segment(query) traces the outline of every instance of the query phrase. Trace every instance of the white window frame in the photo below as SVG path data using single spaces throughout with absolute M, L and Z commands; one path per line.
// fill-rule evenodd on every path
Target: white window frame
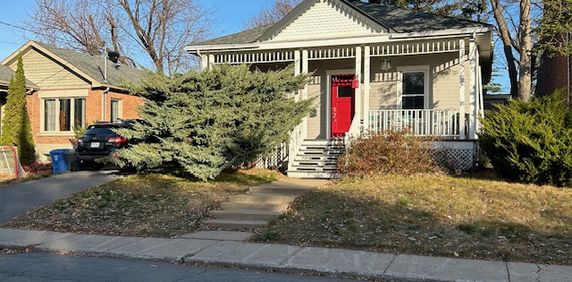
M 113 111 L 113 102 L 117 102 L 118 110 L 117 108 L 117 112 L 118 118 L 117 116 L 118 121 L 123 119 L 123 104 L 121 99 L 117 99 L 114 98 L 110 99 L 110 103 L 109 107 L 110 111 L 110 122 L 113 122 L 113 117 L 112 119 Z
M 431 80 L 430 77 L 430 65 L 420 65 L 416 66 L 400 66 L 396 68 L 398 73 L 397 94 L 397 100 L 399 104 L 399 109 L 403 109 L 403 73 L 424 73 L 424 95 L 423 93 L 424 101 L 424 109 L 430 109 L 430 99 L 431 95 L 430 91 L 432 87 L 430 85 Z M 415 96 L 409 95 L 411 97 Z M 421 96 L 420 94 L 416 96 Z
M 73 134 L 75 127 L 75 100 L 79 99 L 84 100 L 84 117 L 82 126 L 86 126 L 87 110 L 87 101 L 86 97 L 50 97 L 49 96 L 40 98 L 40 133 L 45 135 L 54 134 L 61 134 L 66 135 Z M 60 108 L 60 100 L 65 100 L 70 99 L 70 131 L 61 131 L 60 128 L 59 116 Z M 55 100 L 55 109 L 56 113 L 55 122 L 55 131 L 47 131 L 45 125 L 45 100 Z

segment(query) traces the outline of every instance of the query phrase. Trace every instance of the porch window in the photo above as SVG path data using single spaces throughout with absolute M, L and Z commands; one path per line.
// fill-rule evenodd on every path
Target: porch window
M 75 129 L 85 126 L 85 99 L 81 98 L 53 98 L 48 99 L 43 99 L 43 132 L 70 132 Z
M 425 109 L 425 103 L 426 95 L 425 91 L 426 87 L 426 76 L 425 72 L 404 72 L 402 80 L 402 109 Z

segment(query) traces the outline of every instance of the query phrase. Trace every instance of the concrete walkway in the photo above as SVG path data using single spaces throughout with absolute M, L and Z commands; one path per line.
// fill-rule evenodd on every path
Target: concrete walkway
M 360 276 L 377 279 L 403 280 L 456 281 L 572 281 L 572 266 L 555 266 L 524 263 L 501 262 L 406 255 L 398 255 L 339 249 L 332 249 L 283 245 L 197 239 L 165 239 L 84 235 L 39 231 L 30 231 L 6 229 L 0 229 L 0 246 L 9 247 L 33 247 L 40 251 L 104 256 L 204 264 L 214 264 L 275 270 L 320 273 L 335 275 L 342 274 Z
M 75 193 L 113 181 L 116 177 L 113 172 L 107 171 L 98 172 L 84 171 L 82 172 L 72 173 L 54 176 L 47 178 L 16 184 L 0 189 L 0 225 L 15 217 L 23 215 L 28 211 Z
M 298 179 L 286 177 L 275 182 L 264 184 L 258 186 L 250 187 L 248 193 L 244 194 L 231 196 L 226 202 L 222 203 L 221 210 L 215 210 L 210 212 L 211 219 L 203 222 L 203 227 L 207 230 L 230 231 L 243 231 L 252 232 L 266 225 L 272 220 L 277 218 L 282 212 L 286 211 L 290 203 L 300 196 L 330 182 L 325 180 L 305 179 Z M 215 232 L 215 236 L 219 236 L 219 233 Z

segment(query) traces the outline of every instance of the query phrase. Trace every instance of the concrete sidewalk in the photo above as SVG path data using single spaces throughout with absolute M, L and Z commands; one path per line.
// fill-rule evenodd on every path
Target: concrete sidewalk
M 20 216 L 31 210 L 78 192 L 110 182 L 117 178 L 114 171 L 103 171 L 99 172 L 84 171 L 80 172 L 64 174 L 12 185 L 0 190 L 0 225 L 15 217 Z
M 572 281 L 572 266 L 555 266 L 524 263 L 514 263 L 405 255 L 398 255 L 349 250 L 291 246 L 285 245 L 194 239 L 165 239 L 85 235 L 39 231 L 30 231 L 6 229 L 0 229 L 0 246 L 9 247 L 32 247 L 41 251 L 128 258 L 135 259 L 147 259 L 188 263 L 229 265 L 265 269 L 289 271 L 289 270 L 322 273 L 334 275 L 339 274 L 353 275 L 381 279 L 446 281 Z

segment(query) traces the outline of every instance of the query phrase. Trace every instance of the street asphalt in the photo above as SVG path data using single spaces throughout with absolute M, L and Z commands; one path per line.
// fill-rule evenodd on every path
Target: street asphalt
M 117 178 L 113 171 L 103 171 L 99 172 L 89 171 L 81 171 L 83 172 L 70 173 L 32 181 L 11 185 L 0 190 L 0 225 L 15 217 L 23 215 L 28 211 L 35 209 L 41 206 L 75 193 L 110 182 Z
M 0 281 L 127 281 L 227 281 L 342 281 L 342 280 L 319 277 L 294 275 L 220 268 L 198 267 L 186 265 L 176 265 L 167 263 L 108 258 L 60 256 L 44 253 L 35 253 L 33 254 L 0 255 Z

